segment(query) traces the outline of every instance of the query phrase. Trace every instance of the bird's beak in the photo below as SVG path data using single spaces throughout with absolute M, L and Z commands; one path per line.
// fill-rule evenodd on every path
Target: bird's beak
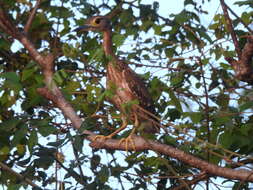
M 73 30 L 76 32 L 88 31 L 92 29 L 94 27 L 92 26 L 87 24 L 82 26 L 81 26 Z

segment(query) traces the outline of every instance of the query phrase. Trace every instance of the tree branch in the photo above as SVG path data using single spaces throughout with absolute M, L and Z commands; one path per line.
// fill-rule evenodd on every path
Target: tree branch
M 233 179 L 245 181 L 249 181 L 253 182 L 253 171 L 250 171 L 243 169 L 234 170 L 230 168 L 221 167 L 211 163 L 209 163 L 196 157 L 182 151 L 169 145 L 166 145 L 155 141 L 147 140 L 139 136 L 134 136 L 133 138 L 135 145 L 136 152 L 137 151 L 152 150 L 159 153 L 179 160 L 189 165 L 199 169 L 204 172 L 205 172 L 210 175 L 213 175 L 231 179 Z M 119 143 L 120 141 L 121 140 L 109 139 L 105 141 L 98 139 L 89 144 L 91 145 L 90 146 L 94 148 L 101 148 L 117 150 L 125 150 L 125 143 Z M 93 136 L 89 136 L 89 139 L 91 140 L 95 137 Z M 128 150 L 135 150 L 130 146 Z
M 24 28 L 24 32 L 27 33 L 28 32 L 33 21 L 36 14 L 37 10 L 38 9 L 41 2 L 41 0 L 37 0 L 35 5 L 32 11 L 31 12 L 26 24 Z
M 228 12 L 228 7 L 225 3 L 224 0 L 220 0 L 221 4 L 223 10 L 226 23 L 228 30 L 231 35 L 238 57 L 239 62 L 234 59 L 229 57 L 225 58 L 233 68 L 236 74 L 236 78 L 237 78 L 242 81 L 246 82 L 250 84 L 253 84 L 253 67 L 251 66 L 251 62 L 253 55 L 253 37 L 252 35 L 247 37 L 248 41 L 245 45 L 242 51 L 241 51 L 239 47 L 239 43 L 235 32 L 232 23 L 231 19 L 229 16 Z M 232 11 L 230 8 L 229 10 Z
M 247 28 L 250 33 L 253 34 L 253 30 L 243 21 L 241 17 L 240 17 L 228 6 L 226 6 L 229 11 L 239 20 L 240 20 L 240 21 L 245 27 L 246 28 Z
M 3 30 L 5 32 L 9 35 L 13 37 L 13 38 L 20 39 L 20 35 L 21 35 L 17 28 L 15 26 L 10 20 L 10 19 L 4 11 L 3 9 L 3 5 L 1 2 L 0 6 L 1 4 L 0 11 L 0 26 Z
M 6 170 L 5 171 L 10 173 L 11 174 L 12 174 L 18 178 L 22 181 L 23 181 L 28 184 L 32 186 L 33 187 L 35 187 L 42 190 L 42 188 L 41 188 L 35 184 L 29 179 L 27 177 L 23 176 L 12 169 L 5 164 L 1 162 L 0 163 L 0 167 L 2 170 Z
M 54 156 L 53 156 L 57 163 L 67 172 L 68 172 L 68 174 L 74 178 L 74 179 L 80 183 L 80 184 L 85 185 L 85 183 L 84 178 L 80 178 L 79 174 L 75 171 L 72 169 L 70 169 L 64 166 L 61 161 L 60 161 Z
M 253 68 L 251 62 L 253 55 L 253 35 L 247 37 L 248 40 L 244 47 L 242 51 L 241 57 L 238 61 L 232 58 L 228 57 L 225 58 L 229 63 L 231 65 L 235 72 L 236 76 L 236 78 L 242 81 L 249 83 L 249 84 L 253 85 Z
M 227 5 L 225 4 L 224 0 L 220 0 L 221 4 L 223 10 L 226 23 L 228 31 L 231 35 L 233 42 L 235 46 L 235 49 L 240 60 L 241 55 L 241 51 L 239 47 L 239 43 L 235 32 L 233 26 L 231 19 L 229 16 L 227 9 Z
M 196 184 L 201 181 L 205 180 L 210 177 L 211 176 L 209 176 L 204 172 L 201 173 L 197 175 L 191 180 L 188 180 L 184 182 L 188 185 L 188 186 Z M 185 189 L 185 184 L 181 184 L 183 185 L 180 185 L 176 187 L 171 189 L 172 190 L 180 190 Z

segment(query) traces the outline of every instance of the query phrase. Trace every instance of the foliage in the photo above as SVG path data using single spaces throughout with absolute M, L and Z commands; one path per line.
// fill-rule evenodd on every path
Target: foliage
M 85 19 L 95 14 L 107 14 L 122 5 L 122 9 L 112 19 L 114 34 L 113 41 L 118 55 L 132 63 L 128 63 L 146 80 L 158 114 L 169 131 L 169 135 L 164 132 L 156 136 L 158 141 L 171 145 L 215 164 L 231 167 L 232 161 L 239 161 L 249 157 L 253 150 L 252 139 L 253 132 L 252 99 L 252 87 L 237 80 L 231 67 L 223 57 L 236 57 L 231 38 L 223 14 L 220 10 L 212 17 L 199 1 L 184 0 L 184 9 L 177 13 L 166 12 L 167 17 L 161 16 L 158 1 L 153 1 L 149 4 L 139 1 L 126 1 L 122 3 L 116 0 L 99 1 L 69 0 L 54 1 L 42 0 L 39 9 L 27 35 L 41 53 L 54 52 L 60 55 L 55 62 L 54 80 L 81 118 L 85 119 L 80 131 L 89 130 L 104 135 L 109 134 L 120 126 L 119 112 L 106 100 L 114 93 L 105 89 L 104 79 L 107 60 L 101 47 L 101 36 L 90 33 L 78 34 L 73 32 L 74 28 L 83 24 Z M 139 152 L 123 153 L 119 151 L 109 150 L 104 151 L 90 148 L 77 131 L 73 130 L 70 123 L 52 103 L 37 94 L 37 88 L 44 86 L 41 69 L 29 55 L 26 49 L 0 30 L 0 161 L 45 188 L 55 188 L 56 181 L 64 182 L 65 189 L 147 189 L 151 187 L 163 189 L 180 185 L 183 179 L 194 177 L 199 171 L 169 157 L 151 152 Z M 17 27 L 23 28 L 36 0 L 4 1 L 4 7 Z M 252 23 L 252 1 L 242 0 L 235 3 L 234 8 L 247 8 L 233 20 L 234 29 L 239 38 L 239 44 L 242 49 L 246 42 L 247 29 L 242 26 L 242 22 L 248 24 Z M 0 183 L 11 189 L 27 188 L 27 184 L 22 183 L 14 176 L 1 170 Z M 234 189 L 250 189 L 248 184 L 234 183 Z M 204 23 L 202 18 L 208 15 L 212 22 Z M 130 131 L 125 131 L 115 138 L 124 137 Z M 103 117 L 94 119 L 94 113 Z M 205 3 L 211 5 L 214 0 Z M 57 177 L 56 173 L 63 174 Z

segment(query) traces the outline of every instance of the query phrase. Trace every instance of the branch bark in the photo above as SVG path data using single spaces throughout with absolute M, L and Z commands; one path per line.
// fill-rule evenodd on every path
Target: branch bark
M 221 167 L 211 163 L 209 163 L 196 157 L 182 151 L 169 145 L 163 144 L 155 141 L 147 140 L 139 136 L 134 136 L 133 138 L 135 145 L 136 152 L 137 151 L 152 150 L 161 154 L 169 156 L 179 160 L 190 165 L 191 166 L 199 169 L 204 172 L 205 172 L 210 175 L 213 175 L 231 179 L 233 179 L 245 181 L 249 181 L 253 182 L 253 171 L 250 171 L 243 169 L 234 170 L 229 168 Z M 120 143 L 119 144 L 120 140 L 109 139 L 105 141 L 104 141 L 100 139 L 96 139 L 98 140 L 94 141 L 89 145 L 92 147 L 101 149 L 101 148 L 117 150 L 125 150 L 125 145 L 124 143 Z M 130 146 L 128 150 L 135 150 L 131 147 Z M 91 140 L 93 139 L 92 136 L 87 137 Z
M 252 85 L 253 85 L 253 69 L 252 65 L 253 49 L 253 35 L 251 36 L 247 36 L 247 38 L 248 40 L 243 49 L 242 52 L 241 56 L 239 60 L 236 60 L 230 57 L 227 57 L 225 58 L 226 60 L 232 67 L 234 69 L 236 78 L 240 80 L 248 83 Z

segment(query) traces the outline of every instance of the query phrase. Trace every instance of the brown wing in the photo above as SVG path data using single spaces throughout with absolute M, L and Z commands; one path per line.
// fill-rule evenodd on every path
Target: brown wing
M 148 91 L 147 87 L 144 82 L 143 79 L 134 72 L 127 64 L 123 63 L 124 64 L 123 77 L 126 79 L 128 86 L 133 94 L 137 97 L 138 100 L 141 107 L 150 112 L 154 114 L 155 114 L 155 110 L 154 108 L 153 101 L 149 92 Z

